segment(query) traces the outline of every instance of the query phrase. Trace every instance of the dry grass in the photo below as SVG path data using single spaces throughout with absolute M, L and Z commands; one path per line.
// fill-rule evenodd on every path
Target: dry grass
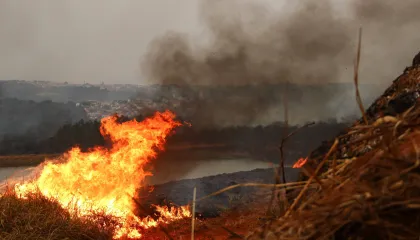
M 420 117 L 419 98 L 415 99 L 409 109 L 394 116 L 381 114 L 380 110 L 386 109 L 388 103 L 403 93 L 412 91 L 419 92 L 420 67 L 413 67 L 408 69 L 363 115 L 363 119 L 358 122 L 345 133 L 331 142 L 329 149 L 324 149 L 322 154 L 316 154 L 312 156 L 303 173 L 311 173 L 304 177 L 306 181 L 304 188 L 288 196 L 294 201 L 285 213 L 273 220 L 267 222 L 246 238 L 249 239 L 420 239 Z
M 13 191 L 7 191 L 4 195 L 0 196 L 0 239 L 9 240 L 58 240 L 69 239 L 80 240 L 103 239 L 111 239 L 113 231 L 112 227 L 105 227 L 105 223 L 110 222 L 109 217 L 98 215 L 91 219 L 86 219 L 74 217 L 53 200 L 46 198 L 40 194 L 35 194 L 31 195 L 25 200 L 17 198 Z
M 329 149 L 324 146 L 310 155 L 309 163 L 305 165 L 302 179 L 307 179 L 304 187 L 289 196 L 293 201 L 289 208 L 274 220 L 270 220 L 247 237 L 247 239 L 382 239 L 420 239 L 420 104 L 418 95 L 420 91 L 420 66 L 415 66 L 406 69 L 403 75 L 396 79 L 387 91 L 365 112 L 358 92 L 358 68 L 360 59 L 361 33 L 360 29 L 359 41 L 355 63 L 355 78 L 356 96 L 363 118 L 344 133 L 329 143 Z M 400 99 L 397 105 L 390 105 L 391 101 L 405 95 L 406 92 L 414 95 L 408 101 Z
M 373 125 L 367 130 L 360 131 L 360 138 L 368 139 L 363 145 L 369 144 L 373 150 L 357 158 L 340 161 L 335 169 L 331 168 L 326 172 L 318 177 L 322 180 L 322 185 L 316 183 L 307 188 L 307 192 L 302 192 L 301 198 L 295 198 L 296 208 L 289 208 L 289 213 L 272 222 L 271 228 L 267 231 L 260 230 L 251 235 L 248 239 L 259 239 L 263 236 L 272 235 L 279 239 L 312 239 L 327 238 L 331 236 L 358 239 L 358 237 L 365 239 L 419 239 L 420 233 L 420 109 L 412 110 L 403 116 L 394 119 L 390 122 Z M 328 161 L 333 162 L 335 150 Z M 312 182 L 308 180 L 307 187 Z

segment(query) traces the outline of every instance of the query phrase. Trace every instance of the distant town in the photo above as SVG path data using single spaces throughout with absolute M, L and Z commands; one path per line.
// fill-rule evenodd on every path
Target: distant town
M 260 120 L 251 119 L 247 116 L 259 111 L 273 112 L 273 105 L 277 112 L 271 113 L 278 119 L 283 119 L 278 115 L 283 113 L 281 109 L 285 85 L 281 84 L 272 85 L 268 84 L 241 86 L 194 86 L 160 85 L 108 84 L 76 84 L 39 81 L 9 80 L 0 82 L 0 97 L 6 99 L 14 99 L 24 101 L 61 103 L 69 106 L 73 105 L 84 110 L 86 119 L 97 120 L 115 113 L 129 117 L 167 109 L 174 111 L 180 116 L 188 119 L 203 116 L 200 122 L 215 117 L 206 114 L 211 107 L 213 115 L 224 115 L 227 119 L 216 116 L 220 124 L 230 121 L 229 112 L 235 113 L 238 121 L 231 121 L 235 124 L 240 125 L 247 122 Z M 311 114 L 311 111 L 318 111 L 312 116 L 308 115 L 307 119 L 323 120 L 351 115 L 357 110 L 354 100 L 353 83 L 338 83 L 318 86 L 296 85 L 291 84 L 287 88 L 290 93 L 289 104 L 295 105 L 292 115 L 300 122 L 305 122 L 305 114 Z M 372 96 L 371 91 L 380 91 L 381 86 L 371 85 L 365 85 L 361 88 L 362 96 Z M 364 98 L 365 102 L 369 103 L 375 99 Z M 312 109 L 303 109 L 310 105 Z

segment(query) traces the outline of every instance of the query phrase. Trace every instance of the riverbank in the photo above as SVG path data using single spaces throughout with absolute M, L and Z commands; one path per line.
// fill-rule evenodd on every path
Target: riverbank
M 0 168 L 15 167 L 31 167 L 39 165 L 47 159 L 52 159 L 56 158 L 60 156 L 60 154 L 30 154 L 28 155 L 16 155 L 4 156 L 0 156 Z

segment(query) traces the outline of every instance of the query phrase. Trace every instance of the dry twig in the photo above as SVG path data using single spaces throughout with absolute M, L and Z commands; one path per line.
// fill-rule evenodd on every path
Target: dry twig
M 358 39 L 357 52 L 355 60 L 354 71 L 354 81 L 356 92 L 356 99 L 365 123 L 367 126 L 368 122 L 360 95 L 359 90 L 359 86 L 358 82 L 359 78 L 358 79 L 359 73 L 360 56 L 361 50 L 362 30 L 362 28 L 359 28 L 359 34 Z

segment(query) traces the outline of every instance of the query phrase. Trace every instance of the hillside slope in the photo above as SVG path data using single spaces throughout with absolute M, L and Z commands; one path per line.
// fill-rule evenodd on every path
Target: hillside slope
M 290 205 L 283 213 L 274 220 L 268 221 L 246 239 L 261 239 L 261 237 L 274 236 L 278 239 L 323 239 L 331 237 L 338 239 L 418 239 L 420 234 L 420 158 L 420 66 L 415 57 L 414 65 L 407 68 L 392 84 L 364 113 L 365 119 L 360 119 L 334 139 L 325 143 L 313 152 L 302 167 L 301 179 L 306 180 L 298 190 L 289 193 Z
M 405 69 L 403 73 L 392 82 L 391 86 L 387 88 L 383 94 L 379 97 L 366 109 L 365 116 L 370 124 L 374 122 L 379 118 L 385 116 L 398 116 L 419 102 L 420 92 L 420 61 L 415 59 L 420 58 L 420 52 L 413 60 L 413 65 Z M 337 137 L 338 143 L 337 149 L 341 149 L 336 158 L 349 158 L 363 154 L 371 150 L 370 146 L 366 145 L 362 148 L 349 152 L 345 146 L 352 143 L 358 136 L 357 134 L 353 134 L 363 123 L 363 118 L 361 118 L 348 128 L 339 133 L 336 138 L 327 141 L 310 153 L 308 163 L 313 167 L 317 165 L 327 153 Z M 302 176 L 303 179 L 306 178 Z

